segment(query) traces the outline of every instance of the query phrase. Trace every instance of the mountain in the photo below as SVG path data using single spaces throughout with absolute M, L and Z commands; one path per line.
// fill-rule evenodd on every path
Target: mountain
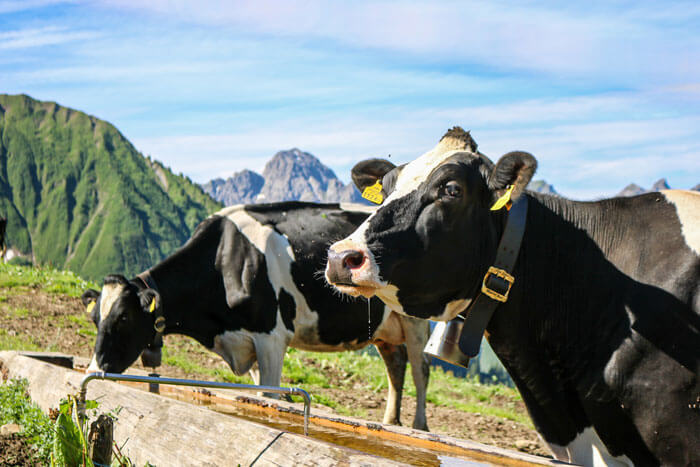
M 650 190 L 651 192 L 666 190 L 670 189 L 670 187 L 666 179 L 662 178 L 653 184 Z
M 365 202 L 353 184 L 344 185 L 331 169 L 321 163 L 319 159 L 309 153 L 294 149 L 279 152 L 265 165 L 262 176 L 247 169 L 237 173 L 225 180 L 215 179 L 203 185 L 204 191 L 217 200 L 227 205 L 242 203 L 261 202 L 272 202 L 290 200 L 298 200 L 316 202 Z
M 666 179 L 665 178 L 661 178 L 654 183 L 650 189 L 646 189 L 637 185 L 633 183 L 627 186 L 615 196 L 621 197 L 625 197 L 634 196 L 641 194 L 671 189 Z M 691 190 L 700 191 L 700 184 L 699 184 L 689 189 Z
M 625 187 L 625 188 L 615 196 L 624 197 L 629 197 L 639 195 L 647 192 L 647 190 L 634 183 L 631 183 Z
M 34 262 L 72 270 L 87 278 L 98 279 L 111 272 L 133 274 L 145 269 L 171 253 L 188 239 L 197 223 L 221 206 L 185 176 L 177 176 L 159 162 L 145 157 L 111 124 L 82 112 L 64 107 L 52 102 L 37 101 L 25 95 L 0 95 L 0 217 L 8 217 L 7 238 L 8 246 L 32 258 Z
M 540 193 L 559 196 L 552 185 L 543 180 L 533 180 L 528 184 L 527 188 L 528 190 Z
M 203 190 L 215 199 L 221 202 L 226 206 L 245 203 L 243 204 L 254 203 L 256 198 L 262 189 L 265 179 L 260 174 L 246 169 L 242 171 L 234 173 L 233 176 L 225 180 L 221 178 L 214 179 L 201 186 Z

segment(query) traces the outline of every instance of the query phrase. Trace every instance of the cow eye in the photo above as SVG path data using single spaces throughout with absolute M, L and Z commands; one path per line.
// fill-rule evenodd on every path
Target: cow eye
M 449 181 L 444 187 L 443 191 L 445 196 L 452 198 L 457 198 L 461 196 L 462 192 L 462 187 L 458 182 L 454 181 Z

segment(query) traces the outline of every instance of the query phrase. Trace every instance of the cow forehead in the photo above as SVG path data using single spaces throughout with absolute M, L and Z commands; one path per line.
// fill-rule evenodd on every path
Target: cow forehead
M 102 289 L 100 299 L 100 320 L 103 321 L 107 318 L 115 302 L 124 290 L 125 286 L 126 285 L 117 283 L 113 284 L 105 284 Z
M 393 191 L 386 199 L 385 204 L 391 201 L 402 197 L 416 190 L 421 184 L 425 182 L 433 171 L 457 153 L 464 153 L 465 149 L 453 149 L 447 148 L 441 143 L 432 150 L 424 154 L 415 160 L 404 166 L 397 178 Z M 478 155 L 474 154 L 475 158 Z

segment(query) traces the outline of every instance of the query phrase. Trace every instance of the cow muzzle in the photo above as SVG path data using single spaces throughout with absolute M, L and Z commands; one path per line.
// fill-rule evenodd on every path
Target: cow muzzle
M 375 295 L 378 289 L 384 285 L 377 279 L 376 266 L 371 254 L 364 249 L 353 247 L 348 248 L 347 242 L 340 242 L 331 246 L 328 252 L 328 259 L 325 274 L 327 282 L 341 292 L 354 296 L 363 296 L 369 298 Z

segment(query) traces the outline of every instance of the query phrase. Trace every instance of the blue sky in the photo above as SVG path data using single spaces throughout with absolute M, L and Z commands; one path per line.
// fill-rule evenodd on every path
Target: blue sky
M 200 183 L 245 168 L 259 170 L 277 150 L 296 147 L 315 154 L 347 182 L 352 164 L 366 157 L 390 157 L 397 163 L 409 161 L 432 147 L 449 126 L 458 125 L 471 130 L 482 151 L 494 159 L 511 150 L 527 150 L 539 159 L 538 175 L 567 196 L 584 200 L 614 194 L 631 181 L 646 187 L 665 176 L 673 188 L 688 188 L 700 183 L 700 3 L 658 1 L 516 2 L 326 1 L 312 0 L 301 2 L 261 0 L 247 2 L 107 0 L 102 1 L 0 0 L 0 93 L 23 93 L 81 110 L 114 123 L 137 148 Z

